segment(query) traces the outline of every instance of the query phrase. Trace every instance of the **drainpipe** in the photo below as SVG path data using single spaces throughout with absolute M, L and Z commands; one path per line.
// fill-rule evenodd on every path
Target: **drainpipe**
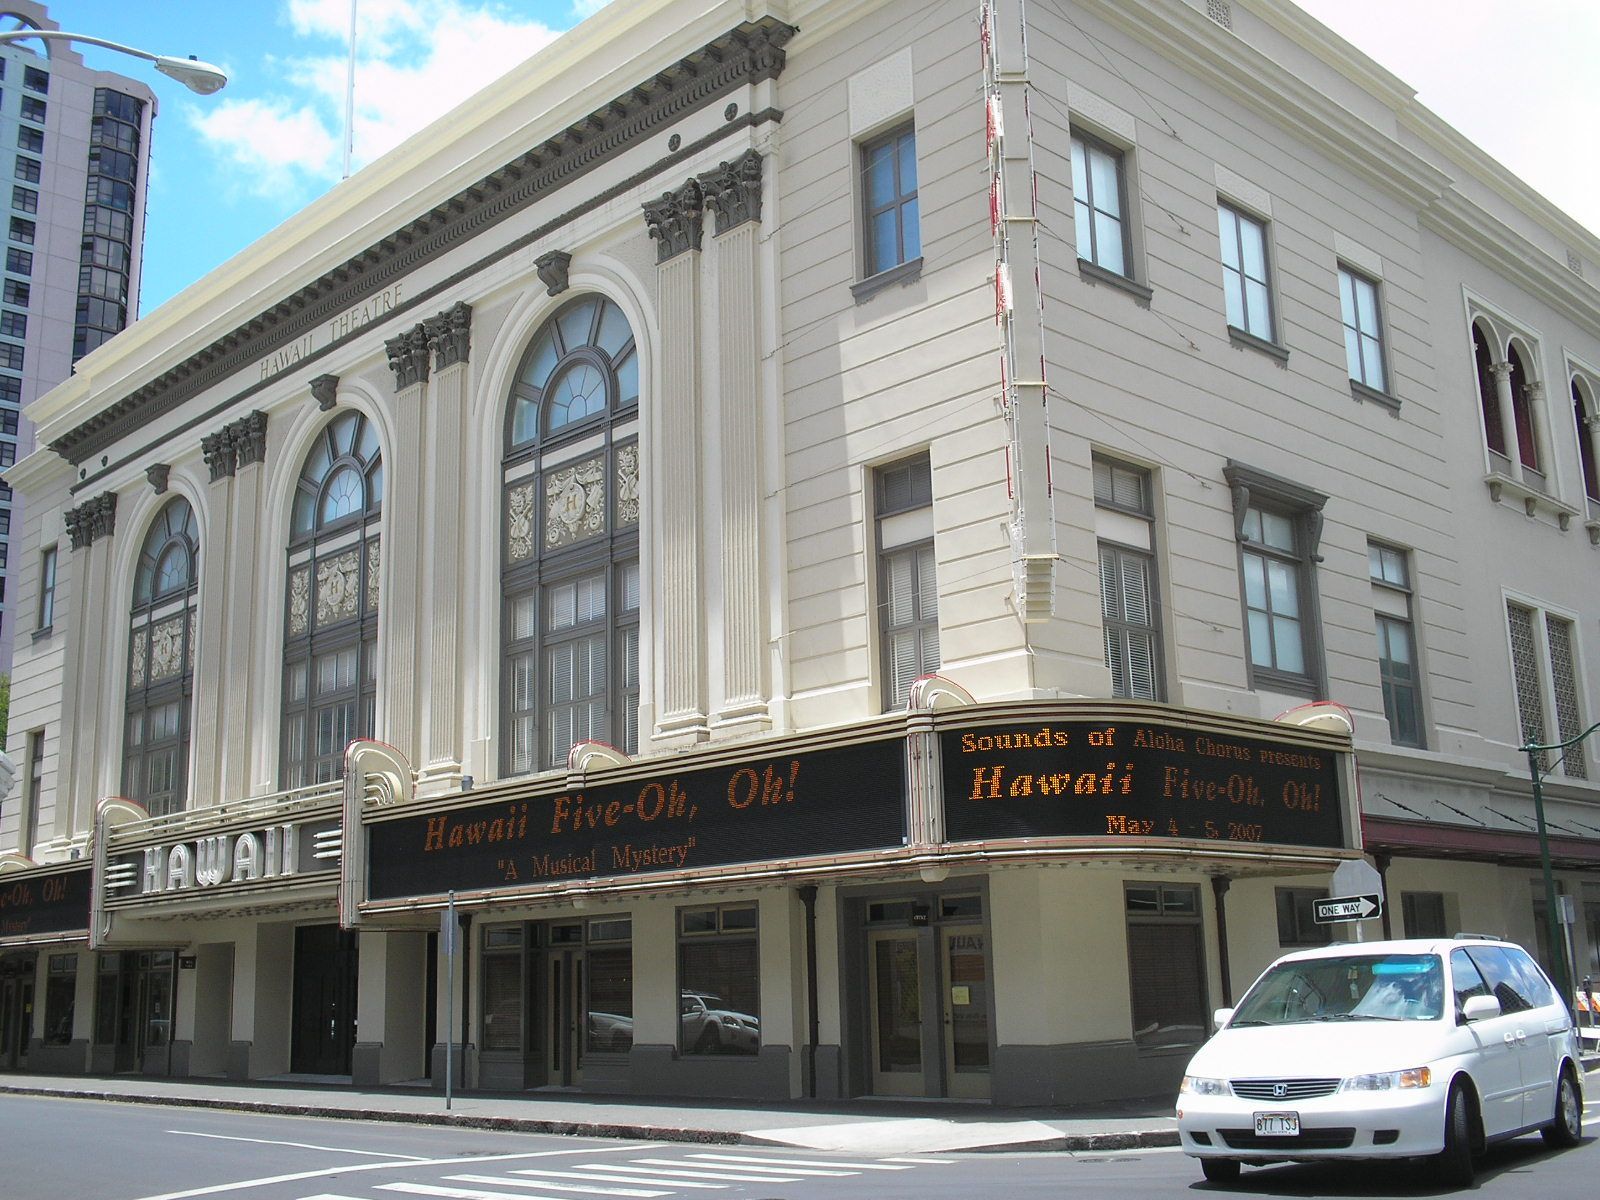
M 467 1087 L 468 1073 L 467 1049 L 470 1024 L 471 1003 L 470 992 L 471 938 L 470 934 L 472 919 L 471 913 L 461 913 L 458 918 L 461 932 L 459 943 L 462 948 L 462 1003 L 460 1037 L 461 1050 L 460 1074 L 463 1091 Z
M 1227 930 L 1225 896 L 1231 885 L 1230 878 L 1220 875 L 1212 875 L 1211 881 L 1215 902 L 1215 919 L 1217 935 L 1219 968 L 1223 1003 L 1222 1007 L 1231 1007 L 1233 1004 Z
M 815 884 L 806 884 L 796 890 L 804 907 L 805 919 L 806 985 L 808 1018 L 806 1057 L 806 1094 L 809 1099 L 817 1098 L 817 1081 L 816 1060 L 819 1038 L 816 925 L 816 901 L 818 890 Z

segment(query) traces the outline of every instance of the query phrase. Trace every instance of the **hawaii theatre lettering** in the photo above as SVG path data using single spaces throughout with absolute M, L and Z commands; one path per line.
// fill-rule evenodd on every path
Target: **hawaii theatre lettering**
M 593 878 L 603 878 L 897 847 L 906 837 L 903 743 L 899 738 L 677 772 L 563 792 L 369 824 L 368 896 L 372 900 Z
M 330 872 L 337 868 L 341 839 L 337 821 L 323 821 L 308 824 L 286 823 L 271 825 L 259 830 L 214 835 L 176 842 L 151 845 L 121 856 L 106 866 L 107 899 L 151 896 L 227 885 L 279 881 L 306 874 Z
M 1108 723 L 1068 721 L 944 732 L 940 734 L 947 835 L 952 842 L 1024 837 L 1136 837 L 1340 847 L 1345 841 L 1337 760 L 1333 752 L 1245 736 L 1198 733 L 1182 727 L 1146 722 Z
M 308 332 L 260 359 L 258 364 L 259 382 L 263 382 L 293 367 L 343 338 L 386 316 L 394 310 L 402 298 L 402 283 L 395 283 L 352 307 L 336 314 L 319 329 Z

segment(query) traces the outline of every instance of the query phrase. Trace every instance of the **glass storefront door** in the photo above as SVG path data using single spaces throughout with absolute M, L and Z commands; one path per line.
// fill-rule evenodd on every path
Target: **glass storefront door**
M 584 952 L 576 949 L 552 950 L 547 957 L 548 1002 L 546 1009 L 549 1026 L 545 1041 L 549 1051 L 547 1075 L 550 1085 L 577 1086 L 581 1081 L 583 1054 Z
M 923 1015 L 921 999 L 921 954 L 916 933 L 879 931 L 869 935 L 869 991 L 872 998 L 871 1041 L 873 1094 L 919 1096 L 928 1094 L 923 1062 Z
M 987 1098 L 990 1093 L 990 1025 L 988 971 L 985 936 L 981 929 L 942 929 L 940 938 L 944 1009 L 946 1094 L 952 1097 Z
M 0 964 L 0 1070 L 26 1067 L 33 1023 L 35 961 L 30 957 L 13 959 Z
M 175 993 L 176 955 L 171 951 L 125 951 L 100 955 L 96 991 L 95 1039 L 98 1045 L 111 1048 L 110 1065 L 115 1072 L 168 1072 Z

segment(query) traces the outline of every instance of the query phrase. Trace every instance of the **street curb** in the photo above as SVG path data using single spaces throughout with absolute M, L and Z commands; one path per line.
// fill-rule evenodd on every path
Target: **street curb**
M 79 1089 L 56 1089 L 0 1084 L 0 1094 L 296 1116 L 582 1137 L 795 1149 L 792 1145 L 739 1132 L 611 1123 L 557 1120 L 449 1112 L 416 1112 L 222 1098 L 135 1094 Z M 1032 1141 L 961 1147 L 950 1151 L 929 1149 L 928 1153 L 969 1153 L 1098 1152 L 1179 1146 L 1177 1129 L 1166 1129 L 1069 1135 Z

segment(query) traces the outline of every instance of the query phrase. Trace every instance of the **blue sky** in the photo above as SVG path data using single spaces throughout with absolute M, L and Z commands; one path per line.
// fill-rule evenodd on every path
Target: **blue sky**
M 84 47 L 88 63 L 146 79 L 161 97 L 155 135 L 141 311 L 147 313 L 340 181 L 349 0 L 56 0 L 49 9 L 62 28 L 132 44 L 159 53 L 196 56 L 224 67 L 231 76 L 225 91 L 199 98 L 132 59 Z M 1590 0 L 1518 0 L 1514 21 L 1499 0 L 1300 0 L 1305 8 L 1418 90 L 1420 99 L 1574 216 L 1600 231 L 1600 157 L 1594 151 L 1600 108 L 1592 55 L 1600 42 L 1600 4 Z M 370 161 L 605 4 L 595 0 L 359 0 L 355 166 Z

